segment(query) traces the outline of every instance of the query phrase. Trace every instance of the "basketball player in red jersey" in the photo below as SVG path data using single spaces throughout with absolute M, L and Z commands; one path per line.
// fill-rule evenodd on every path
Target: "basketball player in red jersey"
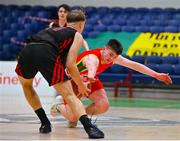
M 92 115 L 102 114 L 108 110 L 109 106 L 108 98 L 104 89 L 102 82 L 98 79 L 97 75 L 104 71 L 106 69 L 114 64 L 116 64 L 124 66 L 132 69 L 155 78 L 160 81 L 164 82 L 165 84 L 169 84 L 173 83 L 169 75 L 164 73 L 159 73 L 152 70 L 144 65 L 130 60 L 121 56 L 122 50 L 123 50 L 121 45 L 119 41 L 114 39 L 111 39 L 104 48 L 91 50 L 89 51 L 84 52 L 78 56 L 77 61 L 77 66 L 81 75 L 86 77 L 87 79 L 91 85 L 91 91 L 87 97 L 88 98 L 92 101 L 92 102 L 93 103 L 86 107 L 86 110 L 87 114 Z M 61 113 L 68 121 L 69 119 L 69 127 L 76 127 L 78 121 L 75 115 L 72 111 L 68 104 L 62 100 L 61 96 L 57 96 L 55 104 L 51 107 L 51 114 L 54 116 Z M 81 96 L 77 94 L 78 97 L 81 98 Z
M 89 89 L 84 84 L 81 78 L 76 65 L 76 61 L 79 49 L 80 49 L 83 43 L 83 38 L 81 34 L 84 28 L 86 18 L 84 13 L 79 10 L 73 10 L 68 14 L 67 19 L 67 27 L 63 28 L 51 28 L 45 29 L 32 36 L 28 38 L 26 46 L 23 48 L 18 57 L 18 63 L 15 70 L 21 83 L 26 99 L 40 120 L 41 121 L 41 125 L 39 129 L 39 133 L 47 133 L 51 132 L 51 124 L 42 106 L 39 98 L 32 84 L 34 78 L 37 73 L 40 72 L 50 85 L 48 86 L 53 86 L 57 91 L 57 92 L 61 94 L 73 111 L 78 119 L 80 120 L 86 132 L 90 138 L 104 138 L 104 133 L 95 126 L 91 122 L 87 115 L 82 103 L 76 96 L 73 91 L 72 87 L 65 72 L 64 68 L 67 67 L 68 70 L 72 78 L 78 86 L 78 92 L 85 96 L 88 96 Z

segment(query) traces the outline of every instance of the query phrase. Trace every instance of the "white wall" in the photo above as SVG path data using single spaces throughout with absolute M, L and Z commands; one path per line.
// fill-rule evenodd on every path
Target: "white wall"
M 149 7 L 147 8 L 158 7 L 165 8 L 167 7 L 180 8 L 180 0 L 0 0 L 0 4 L 4 4 L 7 5 L 12 4 L 23 5 L 27 4 L 28 5 L 45 5 L 43 6 L 52 5 L 57 6 L 63 3 L 69 4 L 71 6 L 79 5 L 84 6 L 97 6 L 95 7 L 103 6 L 107 6 L 112 7 L 116 6 L 123 7 Z
M 15 74 L 16 61 L 0 61 L 0 95 L 23 95 L 23 92 L 19 81 L 16 72 Z M 49 96 L 54 96 L 55 94 L 55 89 L 54 91 L 53 87 L 49 87 L 47 82 L 46 81 L 42 76 L 40 73 L 38 73 L 35 78 L 33 82 L 33 85 L 34 87 L 37 91 L 38 95 Z

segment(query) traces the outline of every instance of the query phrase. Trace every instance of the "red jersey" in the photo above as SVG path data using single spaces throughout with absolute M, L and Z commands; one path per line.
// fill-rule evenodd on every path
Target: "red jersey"
M 80 74 L 87 74 L 88 71 L 87 70 L 86 66 L 84 66 L 82 61 L 85 56 L 86 58 L 86 56 L 91 54 L 96 56 L 97 57 L 99 61 L 99 65 L 97 69 L 96 74 L 97 75 L 101 73 L 113 64 L 115 62 L 112 62 L 108 64 L 102 64 L 101 61 L 101 53 L 102 49 L 100 48 L 96 48 L 98 49 L 89 50 L 91 51 L 86 51 L 80 54 L 77 59 L 77 66 L 79 70 Z
M 58 21 L 53 21 L 52 23 L 52 27 L 61 27 L 59 25 L 59 21 L 57 20 Z M 63 27 L 66 27 L 67 25 L 67 23 L 65 23 Z

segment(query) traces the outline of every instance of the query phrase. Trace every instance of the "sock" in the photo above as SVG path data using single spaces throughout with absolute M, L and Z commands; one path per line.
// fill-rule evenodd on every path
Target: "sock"
M 45 112 L 43 108 L 41 108 L 35 111 L 35 112 L 40 120 L 42 125 L 49 124 L 51 124 L 48 118 L 47 117 Z
M 84 127 L 85 128 L 93 126 L 92 125 L 91 121 L 90 120 L 87 115 L 82 115 L 79 120 L 80 120 L 80 121 Z

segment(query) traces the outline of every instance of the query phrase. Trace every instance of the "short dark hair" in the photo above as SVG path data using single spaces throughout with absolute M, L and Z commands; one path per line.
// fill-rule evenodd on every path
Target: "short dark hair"
M 72 10 L 72 11 L 68 13 L 67 18 L 67 22 L 70 23 L 74 22 L 85 21 L 86 19 L 86 17 L 83 11 L 81 10 Z
M 58 6 L 58 12 L 60 8 L 63 7 L 66 11 L 70 12 L 71 10 L 70 6 L 66 4 L 63 4 Z
M 107 46 L 114 50 L 118 56 L 119 55 L 122 53 L 123 49 L 122 45 L 121 44 L 118 40 L 114 39 L 110 39 L 107 44 Z

